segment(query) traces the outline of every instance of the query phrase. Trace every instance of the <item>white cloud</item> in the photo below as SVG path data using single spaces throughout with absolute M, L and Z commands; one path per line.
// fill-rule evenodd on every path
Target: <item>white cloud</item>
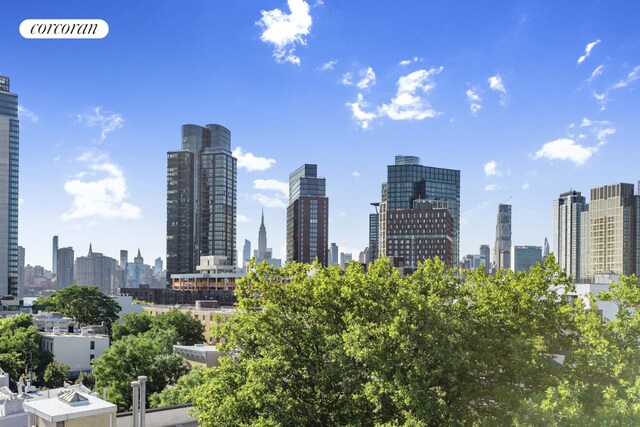
M 92 113 L 82 114 L 78 114 L 77 117 L 78 122 L 85 124 L 86 127 L 91 128 L 95 126 L 100 127 L 101 133 L 101 140 L 104 141 L 109 133 L 114 132 L 114 131 L 123 127 L 125 120 L 121 114 L 105 111 L 104 113 L 101 106 L 94 108 Z
M 246 216 L 241 214 L 237 214 L 236 219 L 238 223 L 245 223 L 250 222 L 250 219 Z
M 273 56 L 278 63 L 289 62 L 296 65 L 300 65 L 300 58 L 295 55 L 295 50 L 298 45 L 306 45 L 306 36 L 309 35 L 312 24 L 312 18 L 309 12 L 309 4 L 303 0 L 288 0 L 288 5 L 290 12 L 288 14 L 279 9 L 275 9 L 267 11 L 261 11 L 262 17 L 256 24 L 263 28 L 263 32 L 261 35 L 261 40 L 266 43 L 270 43 L 274 45 L 274 49 Z
M 530 186 L 528 182 L 525 182 L 521 187 L 521 189 L 526 190 L 530 188 Z
M 88 172 L 92 179 L 84 181 L 77 177 L 64 183 L 65 192 L 74 198 L 70 209 L 62 215 L 62 219 L 66 221 L 92 217 L 106 219 L 141 219 L 141 208 L 124 201 L 128 196 L 126 182 L 122 168 L 109 160 L 105 154 L 97 156 L 88 152 L 80 156 L 77 160 L 88 163 Z
M 270 190 L 277 191 L 281 193 L 288 198 L 289 190 L 289 183 L 280 181 L 273 179 L 255 179 L 254 182 L 254 188 L 260 190 Z
M 353 78 L 352 73 L 348 72 L 344 74 L 343 75 L 340 81 L 340 82 L 342 85 L 349 86 L 353 85 Z
M 481 102 L 482 100 L 480 95 L 481 91 L 479 88 L 474 87 L 466 91 L 466 98 L 469 103 L 471 112 L 475 117 L 482 107 Z
M 601 40 L 599 39 L 595 41 L 587 44 L 585 48 L 585 53 L 584 55 L 579 57 L 577 61 L 577 64 L 581 64 L 584 60 L 590 56 L 592 50 L 595 46 L 601 42 Z
M 605 67 L 603 64 L 601 64 L 594 69 L 591 75 L 586 81 L 589 83 L 593 82 L 598 76 L 602 75 L 603 72 Z
M 368 104 L 364 101 L 363 96 L 360 92 L 357 96 L 357 100 L 351 103 L 345 104 L 352 110 L 352 117 L 363 130 L 367 130 L 371 121 L 377 117 L 377 114 L 373 112 L 366 112 L 364 109 L 368 107 Z
M 31 120 L 34 123 L 38 123 L 39 119 L 38 115 L 21 105 L 18 105 L 18 113 L 20 117 L 20 118 L 25 117 Z
M 604 111 L 606 108 L 607 99 L 608 95 L 608 91 L 606 91 L 602 93 L 598 93 L 594 91 L 592 93 L 593 96 L 597 101 L 600 106 L 600 111 Z
M 53 161 L 56 162 L 58 162 L 61 158 L 61 156 L 59 155 L 55 157 L 54 157 Z
M 391 120 L 421 120 L 427 118 L 432 118 L 441 114 L 433 109 L 427 100 L 416 94 L 419 91 L 425 94 L 432 90 L 436 85 L 431 79 L 443 70 L 443 67 L 426 70 L 418 70 L 407 75 L 400 77 L 397 83 L 397 92 L 391 103 L 382 105 L 379 109 L 379 114 L 388 116 Z
M 359 171 L 353 171 L 352 174 L 352 176 L 356 177 L 360 177 L 361 176 Z
M 498 74 L 495 75 L 488 78 L 488 81 L 490 89 L 496 91 L 500 92 L 504 94 L 508 94 L 502 80 L 501 76 Z
M 248 172 L 257 171 L 262 171 L 266 170 L 270 168 L 276 163 L 276 159 L 262 157 L 258 157 L 253 154 L 249 152 L 244 152 L 241 146 L 239 146 L 233 150 L 232 154 L 238 161 L 238 168 L 245 168 Z
M 376 81 L 376 76 L 372 68 L 369 67 L 360 71 L 361 80 L 357 83 L 357 87 L 361 89 L 365 89 L 375 85 Z
M 23 198 L 18 198 L 18 206 L 20 207 L 24 205 L 25 201 Z
M 611 87 L 614 89 L 623 88 L 630 84 L 632 82 L 639 79 L 640 77 L 640 65 L 638 66 L 637 66 L 629 73 L 627 77 L 618 82 Z
M 261 193 L 257 193 L 252 195 L 252 199 L 259 202 L 262 205 L 269 208 L 286 208 L 287 205 L 284 199 L 276 193 L 276 196 L 269 196 Z
M 535 153 L 534 157 L 535 159 L 544 158 L 551 160 L 568 160 L 573 162 L 578 165 L 582 165 L 597 151 L 597 147 L 588 147 L 578 144 L 574 140 L 567 138 L 563 138 L 545 143 L 541 149 Z
M 333 70 L 334 66 L 339 62 L 336 60 L 332 60 L 325 63 L 321 66 L 319 68 L 320 71 L 324 71 Z
M 496 162 L 492 160 L 484 165 L 484 172 L 486 176 L 500 176 L 502 175 L 501 171 L 498 170 L 497 162 Z
M 413 58 L 409 59 L 400 61 L 399 64 L 401 66 L 406 66 L 412 64 L 410 63 L 415 63 L 421 60 L 422 59 L 416 56 Z
M 580 124 L 580 128 L 586 128 L 594 136 L 597 141 L 599 146 L 606 144 L 608 136 L 615 134 L 616 130 L 612 123 L 608 121 L 604 120 L 590 120 L 585 117 Z M 579 138 L 582 139 L 586 138 L 586 135 L 580 133 Z
M 486 191 L 488 192 L 500 190 L 501 188 L 499 185 L 495 184 L 489 184 L 484 187 L 484 191 Z

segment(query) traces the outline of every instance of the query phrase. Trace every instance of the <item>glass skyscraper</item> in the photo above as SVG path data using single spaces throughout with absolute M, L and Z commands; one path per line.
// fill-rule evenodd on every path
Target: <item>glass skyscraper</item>
M 167 189 L 167 275 L 193 273 L 198 265 L 200 256 L 225 256 L 227 265 L 236 266 L 236 223 L 237 161 L 232 155 L 230 148 L 230 131 L 221 125 L 211 124 L 203 127 L 195 125 L 182 125 L 182 151 L 168 152 Z
M 494 261 L 496 265 L 496 269 L 511 269 L 511 246 L 512 242 L 511 221 L 512 206 L 507 204 L 500 204 L 497 216 L 496 231 L 496 239 L 494 249 Z
M 18 95 L 10 92 L 10 82 L 8 77 L 0 76 L 0 296 L 9 295 L 18 295 L 18 202 L 19 180 L 19 130 L 18 107 Z
M 460 257 L 460 171 L 421 165 L 419 157 L 397 155 L 395 159 L 395 164 L 387 166 L 387 181 L 382 186 L 381 202 L 379 213 L 379 228 L 378 251 L 380 256 L 390 256 L 387 239 L 388 232 L 387 225 L 391 212 L 409 210 L 414 208 L 414 200 L 427 200 L 435 202 L 446 202 L 446 207 L 452 215 L 452 238 L 451 257 L 455 263 Z

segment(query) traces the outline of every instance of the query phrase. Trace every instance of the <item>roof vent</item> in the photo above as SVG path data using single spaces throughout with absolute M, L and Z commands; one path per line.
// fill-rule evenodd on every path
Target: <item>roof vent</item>
M 59 400 L 71 406 L 76 406 L 86 404 L 90 403 L 89 402 L 88 398 L 73 390 L 66 389 L 59 392 L 58 397 Z

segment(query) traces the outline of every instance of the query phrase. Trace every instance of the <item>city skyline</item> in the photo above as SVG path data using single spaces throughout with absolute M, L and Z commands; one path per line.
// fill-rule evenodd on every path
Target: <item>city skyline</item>
M 397 8 L 391 3 L 325 2 L 279 1 L 200 5 L 165 5 L 152 10 L 136 4 L 120 8 L 71 2 L 56 6 L 40 1 L 12 6 L 0 18 L 0 41 L 5 47 L 0 64 L 0 74 L 10 76 L 12 92 L 20 95 L 20 245 L 26 248 L 26 263 L 50 268 L 52 235 L 83 253 L 90 242 L 115 259 L 121 248 L 139 248 L 151 259 L 165 256 L 166 153 L 179 147 L 182 123 L 221 123 L 233 133 L 232 149 L 238 157 L 238 216 L 236 249 L 245 238 L 254 241 L 262 204 L 275 257 L 284 259 L 286 184 L 289 172 L 305 162 L 317 164 L 326 180 L 330 207 L 329 242 L 336 242 L 342 252 L 357 254 L 368 245 L 369 202 L 379 200 L 379 183 L 385 180 L 386 168 L 397 154 L 420 156 L 424 165 L 461 170 L 461 254 L 475 253 L 481 244 L 494 244 L 496 206 L 512 196 L 514 245 L 540 245 L 553 235 L 553 199 L 571 189 L 583 192 L 613 182 L 636 182 L 633 157 L 638 154 L 636 114 L 640 34 L 632 19 L 640 12 L 638 5 L 591 1 L 578 7 L 547 2 L 479 5 L 425 5 L 416 1 Z M 81 17 L 97 16 L 110 23 L 111 33 L 103 40 L 24 40 L 17 31 L 21 20 L 36 17 Z M 264 17 L 277 9 L 292 20 L 310 17 L 310 24 L 292 38 L 275 39 Z M 178 35 L 140 31 L 136 16 L 144 16 L 148 23 L 180 24 Z M 199 66 L 184 66 L 198 52 Z M 217 55 L 199 55 L 213 46 Z M 400 99 L 408 99 L 410 108 L 401 108 Z

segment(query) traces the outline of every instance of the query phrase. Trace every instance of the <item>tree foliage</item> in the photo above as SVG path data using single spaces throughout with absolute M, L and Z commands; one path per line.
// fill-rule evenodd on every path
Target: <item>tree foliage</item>
M 565 333 L 574 323 L 573 308 L 565 295 L 572 285 L 551 259 L 526 274 L 509 272 L 492 277 L 478 270 L 459 278 L 440 261 L 426 261 L 413 275 L 402 278 L 386 259 L 380 259 L 366 271 L 355 262 L 346 269 L 291 263 L 279 271 L 264 265 L 253 265 L 238 286 L 238 310 L 219 331 L 228 341 L 219 347 L 228 355 L 220 359 L 221 365 L 206 372 L 203 385 L 191 396 L 202 425 L 230 426 L 303 425 L 313 426 L 336 425 L 511 425 L 522 406 L 562 381 L 562 366 L 551 361 L 551 355 L 575 345 L 575 335 Z
M 64 364 L 57 361 L 53 361 L 45 368 L 43 376 L 44 383 L 47 388 L 55 388 L 62 387 L 64 383 L 68 378 L 68 373 L 70 368 L 69 365 Z
M 161 391 L 150 396 L 151 407 L 160 407 L 183 404 L 190 403 L 192 399 L 191 393 L 204 383 L 204 375 L 205 369 L 199 366 L 195 366 L 188 374 L 181 377 L 174 386 L 168 387 Z
M 103 387 L 107 387 L 107 400 L 117 405 L 119 411 L 125 411 L 130 409 L 132 404 L 132 391 L 130 383 L 136 380 L 138 376 L 144 375 L 148 376 L 147 387 L 147 400 L 151 394 L 164 390 L 168 386 L 176 383 L 179 378 L 188 372 L 188 366 L 179 355 L 172 354 L 172 346 L 178 339 L 175 330 L 165 330 L 154 329 L 141 334 L 124 336 L 119 340 L 114 342 L 110 348 L 97 359 L 95 359 L 93 373 L 96 378 L 96 386 L 100 391 Z
M 66 316 L 74 318 L 82 325 L 98 325 L 103 323 L 109 327 L 119 318 L 118 314 L 121 310 L 120 305 L 112 298 L 100 291 L 98 287 L 73 285 L 58 291 L 49 296 L 37 298 L 33 305 L 33 309 L 37 311 L 54 311 L 59 312 Z
M 26 374 L 30 368 L 35 375 L 35 384 L 42 384 L 44 373 L 47 367 L 53 360 L 52 353 L 40 349 L 41 336 L 33 324 L 31 315 L 22 313 L 13 317 L 0 319 L 0 367 L 9 374 L 12 385 L 16 384 L 21 375 Z
M 130 313 L 124 316 L 121 324 L 115 324 L 113 328 L 113 339 L 118 340 L 127 335 L 132 335 L 143 334 L 154 329 L 165 330 L 172 330 L 176 332 L 177 342 L 186 345 L 192 345 L 203 342 L 203 337 L 204 327 L 200 321 L 192 316 L 188 313 L 184 313 L 177 309 L 171 309 L 167 313 L 163 313 L 153 316 L 145 312 L 139 313 Z

